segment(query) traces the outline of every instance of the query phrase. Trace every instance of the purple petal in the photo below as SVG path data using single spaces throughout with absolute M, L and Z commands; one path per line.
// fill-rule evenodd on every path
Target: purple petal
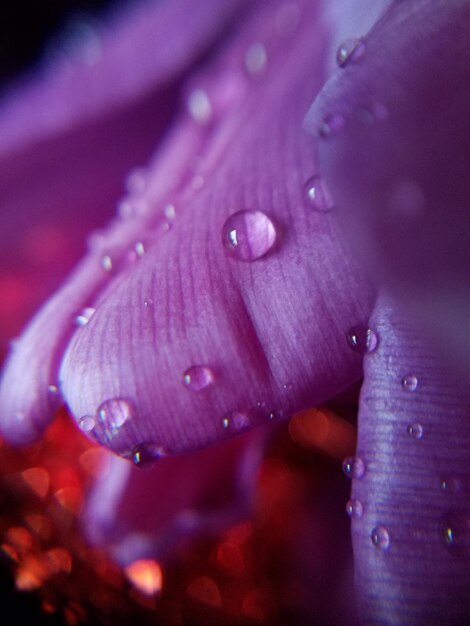
M 356 468 L 358 478 L 353 480 L 353 507 L 352 522 L 356 585 L 365 623 L 369 624 L 466 624 L 470 608 L 469 587 L 470 525 L 468 453 L 470 448 L 469 391 L 459 385 L 452 371 L 430 345 L 428 338 L 389 297 L 381 297 L 369 324 L 379 335 L 379 344 L 376 351 L 365 357 L 365 377 L 361 393 Z
M 311 205 L 305 195 L 305 183 L 317 172 L 310 139 L 300 129 L 305 112 L 322 79 L 322 27 L 315 9 L 305 2 L 294 34 L 281 33 L 276 25 L 276 12 L 262 4 L 228 45 L 223 57 L 191 84 L 193 90 L 202 86 L 213 105 L 213 120 L 183 119 L 147 171 L 148 184 L 141 197 L 149 211 L 117 227 L 101 244 L 117 267 L 106 288 L 88 302 L 97 310 L 91 321 L 73 335 L 61 367 L 61 384 L 67 402 L 78 422 L 83 416 L 95 420 L 91 435 L 125 457 L 141 442 L 151 442 L 174 453 L 199 447 L 330 398 L 361 376 L 361 358 L 346 344 L 347 329 L 367 319 L 371 293 L 367 282 L 344 252 L 335 216 Z M 223 241 L 225 220 L 242 210 L 256 211 L 254 219 L 267 226 L 268 238 L 253 239 L 245 250 L 228 253 Z M 209 368 L 213 382 L 197 393 L 183 383 L 186 371 L 191 367 Z M 168 234 L 162 237 L 165 204 L 176 206 L 176 217 Z M 146 253 L 135 264 L 124 259 L 140 236 Z M 253 223 L 241 227 L 241 239 L 253 227 Z
M 318 145 L 320 163 L 355 249 L 378 279 L 386 282 L 400 298 L 407 300 L 410 311 L 433 331 L 435 342 L 449 361 L 467 377 L 470 348 L 467 314 L 470 304 L 469 278 L 470 274 L 470 222 L 467 217 L 470 200 L 467 167 L 470 157 L 468 114 L 470 107 L 470 88 L 468 83 L 470 6 L 465 0 L 437 3 L 427 0 L 413 0 L 394 4 L 386 16 L 374 27 L 362 44 L 362 52 L 336 71 L 317 99 L 308 117 L 308 128 L 323 135 L 330 116 L 344 121 L 341 131 L 332 133 Z
M 167 558 L 176 545 L 182 538 L 192 534 L 217 533 L 228 526 L 243 521 L 251 510 L 254 484 L 262 457 L 266 432 L 256 431 L 217 446 L 179 456 L 178 458 L 160 458 L 156 464 L 148 469 L 138 469 L 122 459 L 112 456 L 109 470 L 103 478 L 95 484 L 88 500 L 82 522 L 85 535 L 91 543 L 107 549 L 117 561 L 124 565 L 141 558 L 154 557 L 161 559 Z

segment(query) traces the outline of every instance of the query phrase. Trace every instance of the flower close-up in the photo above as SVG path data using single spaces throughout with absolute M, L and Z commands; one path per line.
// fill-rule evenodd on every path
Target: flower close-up
M 130 624 L 266 626 L 467 624 L 470 613 L 470 332 L 467 313 L 470 308 L 470 185 L 466 171 L 470 160 L 470 3 L 466 0 L 120 0 L 95 17 L 72 17 L 60 38 L 49 41 L 41 60 L 5 82 L 0 96 L 0 352 L 3 364 L 0 385 L 0 541 L 11 598 L 33 596 L 37 618 L 53 624 Z

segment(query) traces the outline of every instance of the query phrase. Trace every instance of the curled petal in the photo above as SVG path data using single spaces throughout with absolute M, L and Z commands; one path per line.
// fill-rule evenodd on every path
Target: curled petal
M 330 187 L 356 252 L 365 261 L 370 272 L 383 281 L 402 299 L 406 299 L 412 313 L 433 332 L 435 342 L 452 365 L 467 378 L 470 347 L 467 318 L 470 302 L 469 280 L 470 270 L 468 206 L 470 201 L 467 167 L 470 157 L 468 122 L 470 91 L 468 80 L 470 7 L 467 1 L 457 0 L 439 4 L 426 0 L 395 2 L 344 65 L 334 73 L 313 105 L 307 120 L 308 129 L 323 136 L 318 152 L 321 169 Z

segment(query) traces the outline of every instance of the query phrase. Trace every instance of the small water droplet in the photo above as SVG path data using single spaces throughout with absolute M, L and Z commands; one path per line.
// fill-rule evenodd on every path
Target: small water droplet
M 172 222 L 175 220 L 176 216 L 176 209 L 174 205 L 170 203 L 164 207 L 164 213 L 165 217 L 168 221 Z
M 131 170 L 127 176 L 125 182 L 125 186 L 128 193 L 132 195 L 138 195 L 142 194 L 145 190 L 147 185 L 147 172 L 145 168 L 141 167 L 136 168 Z
M 369 328 L 364 326 L 358 326 L 349 329 L 347 336 L 348 343 L 353 350 L 358 353 L 363 355 L 371 353 L 376 350 L 379 342 L 379 338 L 376 332 Z
M 260 258 L 266 254 L 273 246 L 276 240 L 276 230 L 274 225 L 267 215 L 260 211 L 252 210 L 244 210 L 231 215 L 224 224 L 222 234 L 224 247 L 231 256 L 236 259 L 242 261 L 252 261 Z
M 101 265 L 103 269 L 107 272 L 111 272 L 113 268 L 113 263 L 112 259 L 110 255 L 106 254 L 101 259 Z
M 95 428 L 96 424 L 95 419 L 91 416 L 87 415 L 82 417 L 81 417 L 78 422 L 78 426 L 83 432 L 88 433 L 92 431 Z
M 405 390 L 413 392 L 414 390 L 415 392 L 418 387 L 418 380 L 416 376 L 412 375 L 407 375 L 403 377 L 401 381 L 401 385 Z
M 141 241 L 139 241 L 134 244 L 134 248 L 135 254 L 139 257 L 140 257 L 144 256 L 145 252 L 145 247 L 143 242 Z
M 441 478 L 440 481 L 440 486 L 442 490 L 448 493 L 460 493 L 464 491 L 469 491 L 470 483 L 470 477 L 463 475 L 449 475 Z
M 408 434 L 416 439 L 421 439 L 423 435 L 423 429 L 422 425 L 418 423 L 413 423 L 415 424 L 410 424 L 407 428 L 407 432 Z
M 338 113 L 334 113 L 325 117 L 318 129 L 318 135 L 322 138 L 328 138 L 336 134 L 344 127 L 346 122 L 345 118 L 342 114 Z
M 75 320 L 75 324 L 80 327 L 84 326 L 88 323 L 95 313 L 97 309 L 90 307 L 86 307 L 76 316 Z
M 361 458 L 356 456 L 357 457 L 348 457 L 344 459 L 343 464 L 343 471 L 345 475 L 349 478 L 354 479 L 359 479 L 363 477 L 365 473 L 365 466 L 364 462 Z
M 144 442 L 135 447 L 132 452 L 132 461 L 135 466 L 143 469 L 152 467 L 156 461 L 165 457 L 169 455 L 168 454 L 165 448 L 157 444 L 149 442 Z
M 377 548 L 381 550 L 387 550 L 390 545 L 390 538 L 388 530 L 382 526 L 378 526 L 373 529 L 371 533 L 371 538 L 373 545 Z
M 132 416 L 132 408 L 129 402 L 124 399 L 117 398 L 104 401 L 98 408 L 97 412 L 98 420 L 108 436 L 113 436 L 117 434 L 119 430 Z
M 146 309 L 150 309 L 153 307 L 154 303 L 153 299 L 152 298 L 148 298 L 144 300 L 144 306 Z
M 448 511 L 443 517 L 440 529 L 440 533 L 444 541 L 444 544 L 451 554 L 458 557 L 466 556 L 470 556 L 470 511 Z
M 362 503 L 358 500 L 354 499 L 350 499 L 346 505 L 346 511 L 349 517 L 354 518 L 358 518 L 362 517 L 363 513 L 363 507 Z
M 210 386 L 214 381 L 214 373 L 210 368 L 204 365 L 195 365 L 197 366 L 192 366 L 185 370 L 183 377 L 183 381 L 186 387 L 192 391 L 197 392 Z
M 291 382 L 287 382 L 283 385 L 283 389 L 288 390 L 292 390 L 293 388 L 293 384 Z
M 199 124 L 206 124 L 211 120 L 213 112 L 211 102 L 207 92 L 203 89 L 197 88 L 190 93 L 187 100 L 187 108 L 192 118 Z
M 333 206 L 333 201 L 327 188 L 323 180 L 320 176 L 313 176 L 307 180 L 304 186 L 304 195 L 309 206 L 318 211 L 323 212 L 328 212 Z
M 60 391 L 58 386 L 54 384 L 50 384 L 47 389 L 49 394 L 54 396 L 59 395 Z
M 337 51 L 336 58 L 338 66 L 344 68 L 349 64 L 355 62 L 362 57 L 365 51 L 365 44 L 363 39 L 359 38 L 348 38 L 340 45 Z
M 267 62 L 267 53 L 265 47 L 262 43 L 257 42 L 251 45 L 248 49 L 245 54 L 245 66 L 247 71 L 250 75 L 255 76 L 259 75 L 265 70 Z
M 223 429 L 229 432 L 238 432 L 250 427 L 252 423 L 251 415 L 249 411 L 229 411 L 222 419 L 222 425 Z

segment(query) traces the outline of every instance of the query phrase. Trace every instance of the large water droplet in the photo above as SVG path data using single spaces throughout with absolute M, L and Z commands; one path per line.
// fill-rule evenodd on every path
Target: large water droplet
M 132 408 L 129 402 L 124 399 L 117 398 L 113 399 L 107 400 L 100 405 L 97 412 L 98 420 L 108 436 L 113 436 L 117 434 L 122 426 L 132 417 Z
M 223 243 L 228 253 L 234 258 L 241 261 L 252 261 L 258 259 L 266 254 L 273 246 L 276 240 L 276 230 L 274 225 L 267 215 L 260 211 L 252 210 L 244 210 L 231 215 L 226 221 L 223 227 L 222 233 Z
M 76 316 L 75 320 L 75 324 L 80 327 L 84 326 L 88 323 L 95 313 L 97 309 L 90 307 L 86 307 Z
M 407 375 L 402 378 L 401 383 L 402 387 L 406 390 L 411 392 L 416 391 L 416 390 L 418 386 L 418 380 L 416 376 L 412 375 Z
M 357 457 L 347 457 L 343 462 L 343 471 L 345 475 L 349 478 L 353 479 L 359 479 L 363 477 L 365 473 L 365 466 L 364 462 L 361 458 L 356 456 Z
M 371 353 L 377 348 L 379 341 L 377 333 L 371 329 L 364 326 L 359 326 L 351 328 L 348 332 L 347 339 L 350 346 L 355 352 L 363 355 Z
M 132 452 L 132 460 L 134 465 L 142 469 L 149 468 L 155 464 L 155 462 L 169 455 L 168 454 L 164 447 L 154 443 L 149 442 L 145 442 L 137 445 Z
M 87 415 L 85 415 L 78 420 L 78 425 L 81 430 L 86 433 L 90 432 L 95 428 L 96 424 L 94 417 Z
M 459 556 L 470 556 L 470 511 L 450 511 L 444 515 L 441 524 L 440 533 L 444 540 L 444 544 L 452 555 Z
M 407 433 L 411 436 L 416 439 L 421 439 L 423 435 L 423 428 L 421 424 L 417 423 L 412 423 L 414 424 L 410 424 L 407 428 Z
M 267 62 L 267 53 L 265 47 L 262 43 L 257 42 L 251 45 L 246 52 L 245 57 L 245 66 L 247 71 L 250 75 L 255 76 L 259 75 L 265 70 Z
M 358 500 L 354 499 L 350 499 L 346 505 L 346 511 L 349 517 L 354 518 L 361 518 L 363 514 L 363 507 L 362 503 Z
M 340 45 L 337 51 L 336 58 L 339 67 L 344 67 L 347 65 L 356 61 L 363 56 L 365 49 L 365 44 L 362 38 L 348 38 Z
M 250 411 L 229 411 L 222 419 L 222 425 L 223 429 L 229 432 L 238 432 L 250 427 L 252 424 L 252 416 Z
M 195 365 L 197 366 L 192 366 L 185 370 L 183 377 L 183 381 L 186 387 L 192 391 L 197 392 L 211 385 L 214 381 L 214 373 L 208 366 L 202 365 Z
M 309 206 L 318 211 L 323 212 L 328 212 L 333 206 L 333 202 L 328 190 L 323 180 L 320 176 L 313 176 L 307 180 L 304 186 L 304 195 Z
M 192 91 L 188 96 L 187 105 L 188 110 L 192 118 L 199 124 L 206 124 L 211 120 L 213 112 L 211 102 L 207 93 L 204 89 L 198 88 Z
M 385 550 L 389 548 L 390 544 L 390 538 L 388 530 L 382 526 L 378 526 L 373 529 L 371 533 L 371 538 L 373 545 L 377 548 L 381 550 Z

